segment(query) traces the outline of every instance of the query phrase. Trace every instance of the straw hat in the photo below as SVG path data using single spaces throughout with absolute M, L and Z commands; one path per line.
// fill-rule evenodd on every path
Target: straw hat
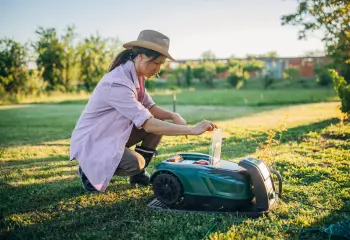
M 170 39 L 166 36 L 159 32 L 152 30 L 144 30 L 140 32 L 140 33 L 137 40 L 136 41 L 132 41 L 124 44 L 123 47 L 129 49 L 135 46 L 137 47 L 141 47 L 153 50 L 160 53 L 168 58 L 173 61 L 175 61 L 168 52 L 169 49 Z

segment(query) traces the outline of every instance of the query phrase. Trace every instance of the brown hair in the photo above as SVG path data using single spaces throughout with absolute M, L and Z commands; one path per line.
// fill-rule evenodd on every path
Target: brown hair
M 148 61 L 153 61 L 157 59 L 158 57 L 162 55 L 162 54 L 153 50 L 140 47 L 133 47 L 130 49 L 126 49 L 119 53 L 113 60 L 110 65 L 108 69 L 108 72 L 112 71 L 114 69 L 119 66 L 119 65 L 124 64 L 129 60 L 133 60 L 140 54 L 145 54 L 147 57 L 152 58 Z

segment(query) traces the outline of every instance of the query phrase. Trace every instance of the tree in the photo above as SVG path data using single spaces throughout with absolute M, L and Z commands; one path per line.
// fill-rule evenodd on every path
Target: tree
M 263 74 L 262 81 L 263 89 L 268 89 L 275 81 L 275 79 L 271 70 L 271 69 L 267 69 L 269 68 L 263 70 Z
M 184 65 L 181 65 L 179 66 L 172 71 L 169 77 L 171 79 L 175 81 L 176 81 L 176 85 L 179 87 L 183 86 L 184 84 L 185 78 L 184 80 L 185 76 L 185 69 Z
M 0 39 L 0 93 L 4 92 L 10 94 L 17 94 L 23 91 L 25 87 L 28 77 L 27 61 L 28 51 L 27 47 L 11 39 L 4 38 L 6 39 Z
M 248 71 L 245 70 L 246 65 L 247 61 L 238 60 L 232 59 L 230 59 L 229 62 L 229 67 L 227 79 L 226 79 L 230 85 L 236 88 L 239 88 L 243 86 L 245 78 L 246 79 L 248 79 L 249 76 Z
M 66 91 L 69 91 L 70 88 L 72 83 L 72 79 L 74 75 L 75 65 L 76 67 L 77 61 L 77 54 L 76 49 L 74 46 L 74 39 L 76 38 L 75 27 L 73 26 L 68 26 L 65 35 L 62 36 L 64 52 L 64 57 L 62 61 L 63 67 L 63 72 L 64 80 L 63 84 Z
M 215 67 L 216 69 L 216 73 L 218 74 L 223 73 L 227 71 L 228 71 L 229 67 L 228 64 L 224 63 L 219 63 L 221 62 L 217 63 L 216 63 Z
M 187 86 L 191 86 L 192 77 L 192 73 L 190 65 L 187 65 L 186 67 L 185 74 L 185 78 Z
M 322 39 L 325 43 L 328 55 L 332 57 L 340 71 L 341 75 L 343 75 L 347 82 L 350 83 L 350 5 L 350 1 L 346 0 L 298 0 L 298 8 L 294 13 L 281 16 L 283 25 L 289 24 L 302 27 L 299 31 L 299 39 L 306 39 L 308 34 L 309 33 L 318 30 L 324 30 L 324 35 Z
M 246 54 L 246 58 L 249 59 L 264 58 L 277 58 L 279 56 L 277 52 L 275 51 L 269 51 L 269 52 L 262 54 Z
M 267 54 L 261 55 L 262 57 L 273 58 L 277 58 L 279 56 L 277 52 L 275 51 L 271 51 L 269 52 L 265 53 Z
M 215 53 L 210 50 L 208 50 L 204 52 L 201 54 L 201 59 L 204 60 L 214 60 L 216 57 Z
M 337 91 L 340 98 L 342 102 L 341 107 L 342 112 L 346 113 L 348 116 L 350 113 L 350 84 L 347 84 L 347 83 L 344 78 L 344 77 L 338 75 L 338 73 L 334 70 L 330 70 L 329 72 L 334 81 L 335 84 L 334 85 L 336 91 Z
M 322 86 L 326 86 L 330 85 L 333 81 L 332 77 L 329 71 L 330 67 L 329 64 L 321 63 L 319 63 L 315 66 L 314 71 L 317 76 L 317 80 L 318 84 Z
M 213 62 L 207 61 L 200 64 L 197 64 L 192 67 L 192 71 L 193 77 L 198 79 L 203 82 L 208 86 L 212 88 L 213 86 L 214 88 L 214 78 L 216 74 L 216 70 L 215 63 Z
M 291 67 L 293 68 L 289 68 L 285 70 L 284 69 L 284 73 L 285 77 L 291 80 L 295 80 L 299 78 L 300 76 L 300 70 L 297 68 Z
M 342 101 L 342 111 L 348 111 L 348 101 L 350 98 L 350 41 L 350 0 L 298 0 L 299 5 L 295 13 L 282 16 L 282 25 L 289 24 L 300 26 L 299 35 L 299 39 L 305 39 L 308 33 L 318 30 L 324 30 L 324 35 L 322 39 L 326 47 L 328 55 L 333 58 L 335 68 L 339 70 L 341 77 L 336 75 L 334 70 L 332 77 L 336 87 L 338 85 L 337 80 L 341 79 L 342 75 L 344 81 L 338 86 L 338 94 Z
M 106 40 L 102 39 L 98 34 L 96 36 L 92 35 L 88 38 L 84 38 L 86 39 L 78 45 L 79 58 L 80 66 L 80 79 L 82 82 L 82 86 L 88 91 L 92 91 L 97 84 L 100 79 L 106 72 L 109 62 L 107 57 L 108 53 L 106 49 Z
M 214 78 L 216 74 L 216 70 L 215 63 L 213 62 L 204 62 L 203 65 L 205 70 L 204 75 L 204 79 L 203 79 L 207 86 L 211 87 L 212 89 L 214 86 Z
M 200 80 L 204 79 L 205 73 L 205 67 L 202 65 L 196 65 L 192 67 L 192 71 L 193 77 Z
M 245 61 L 244 71 L 249 72 L 247 73 L 260 72 L 264 69 L 264 61 L 256 60 L 247 60 L 249 61 Z
M 36 63 L 39 70 L 43 69 L 42 76 L 45 82 L 47 82 L 47 90 L 62 90 L 65 88 L 63 72 L 64 66 L 65 51 L 64 46 L 60 41 L 54 28 L 50 28 L 46 29 L 40 27 L 35 33 L 40 36 L 38 42 L 34 43 L 33 46 L 36 51 L 37 55 Z
M 114 57 L 120 53 L 123 49 L 123 45 L 118 38 L 109 38 L 107 39 L 106 39 L 107 57 L 107 61 L 110 62 L 114 59 Z
M 255 59 L 259 57 L 258 55 L 254 54 L 246 54 L 246 58 L 249 59 Z

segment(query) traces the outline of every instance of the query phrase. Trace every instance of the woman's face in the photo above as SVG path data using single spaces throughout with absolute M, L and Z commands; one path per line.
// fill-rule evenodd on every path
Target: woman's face
M 139 57 L 139 64 L 138 75 L 141 75 L 148 78 L 158 73 L 160 70 L 161 65 L 165 62 L 166 57 L 161 55 L 162 56 L 160 56 L 154 60 L 150 60 L 153 58 L 145 56 L 147 55 L 141 54 L 137 57 Z

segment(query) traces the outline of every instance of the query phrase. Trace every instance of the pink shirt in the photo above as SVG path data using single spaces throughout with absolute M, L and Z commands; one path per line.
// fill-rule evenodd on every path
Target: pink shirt
M 121 65 L 105 75 L 97 85 L 92 94 L 79 119 L 71 137 L 70 147 L 70 159 L 76 159 L 87 177 L 93 186 L 100 191 L 105 191 L 119 164 L 124 151 L 125 145 L 128 140 L 134 125 L 139 128 L 143 125 L 146 120 L 152 116 L 149 110 L 155 103 L 144 88 L 140 87 L 139 80 L 136 73 L 133 61 L 128 61 L 125 65 Z M 140 90 L 143 96 L 141 100 L 139 97 Z

